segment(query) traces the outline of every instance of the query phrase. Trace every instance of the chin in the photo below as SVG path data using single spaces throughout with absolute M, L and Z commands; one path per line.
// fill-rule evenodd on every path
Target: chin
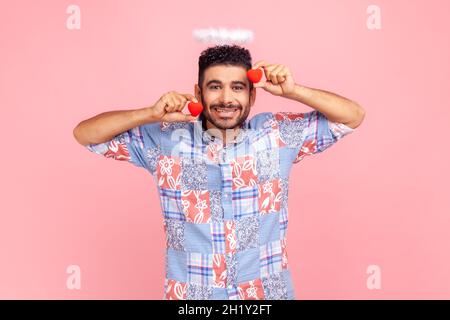
M 237 117 L 229 118 L 221 118 L 211 117 L 211 121 L 213 125 L 221 129 L 230 129 L 234 128 L 238 126 L 240 122 L 240 118 L 238 115 Z

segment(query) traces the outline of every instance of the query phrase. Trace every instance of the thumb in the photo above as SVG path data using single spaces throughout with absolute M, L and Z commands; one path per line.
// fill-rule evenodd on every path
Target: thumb
M 185 114 L 185 120 L 183 121 L 196 121 L 197 119 L 198 118 L 189 114 Z
M 265 90 L 269 89 L 269 88 L 271 85 L 271 83 L 267 81 L 261 81 L 257 83 L 255 83 L 252 85 L 256 88 L 261 88 Z
M 189 114 L 186 114 L 182 112 L 173 112 L 166 114 L 167 118 L 166 118 L 168 122 L 177 122 L 192 121 L 196 119 L 197 118 Z

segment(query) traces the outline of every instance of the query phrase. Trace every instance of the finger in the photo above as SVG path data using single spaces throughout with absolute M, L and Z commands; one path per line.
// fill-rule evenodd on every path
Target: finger
M 276 66 L 276 65 L 269 64 L 263 67 L 265 77 L 267 80 L 271 80 L 270 78 L 272 71 Z
M 287 79 L 287 77 L 291 75 L 291 73 L 288 67 L 285 66 L 284 65 L 281 73 L 285 80 Z
M 280 84 L 284 83 L 286 79 L 284 75 L 282 73 L 278 73 L 277 76 L 277 80 L 278 84 Z
M 182 111 L 183 107 L 184 109 L 185 102 L 186 100 L 185 99 L 180 97 L 181 96 L 179 96 L 175 98 L 176 104 L 176 111 Z
M 253 65 L 252 69 L 256 69 L 260 67 L 268 65 L 269 63 L 264 60 L 261 60 L 257 62 Z
M 271 71 L 269 76 L 270 80 L 274 85 L 278 84 L 277 77 L 276 78 L 276 73 L 273 71 Z
M 174 105 L 176 108 L 180 102 L 178 96 L 175 95 L 171 97 Z
M 273 77 L 272 83 L 275 84 L 279 84 L 284 81 L 281 81 L 282 76 L 279 75 L 282 73 L 283 67 L 282 65 L 279 65 L 273 69 L 272 74 L 272 79 Z
M 169 99 L 165 96 L 164 98 L 163 96 L 161 100 L 162 102 L 165 110 L 166 106 L 167 108 L 170 102 Z
M 276 84 L 274 84 L 270 81 L 266 81 L 264 84 L 264 88 L 267 89 L 268 89 L 274 86 Z
M 260 82 L 256 85 L 255 83 L 254 85 L 255 87 L 264 89 L 265 90 L 266 90 L 273 85 L 272 84 L 270 81 L 262 81 Z
M 166 108 L 166 111 L 169 112 L 174 112 L 176 108 L 176 103 L 173 97 L 169 97 L 168 100 L 169 100 L 168 105 Z
M 283 72 L 283 76 L 286 81 L 289 77 L 292 78 L 292 74 L 289 68 L 285 66 L 284 65 Z
M 188 103 L 188 98 L 187 100 L 184 96 L 181 98 L 181 105 L 179 111 L 181 111 L 185 108 L 187 101 Z
M 198 100 L 195 98 L 196 97 L 190 94 L 180 94 L 190 101 L 192 101 L 196 103 L 198 103 Z
M 171 102 L 169 98 L 170 97 L 165 97 L 163 100 L 164 106 L 164 110 L 167 112 L 169 112 L 171 104 Z
M 282 71 L 284 67 L 283 65 L 276 65 L 271 71 L 276 74 L 277 73 L 283 72 Z
M 174 91 L 172 91 L 169 97 L 174 102 L 175 106 L 177 105 L 180 95 L 178 92 Z
M 280 65 L 274 64 L 269 64 L 265 66 L 264 65 L 264 69 L 269 70 L 267 71 L 272 71 Z
M 194 121 L 198 120 L 197 117 L 199 116 L 194 116 L 189 114 L 185 114 L 185 121 Z
M 266 81 L 264 80 L 259 81 L 258 83 L 254 83 L 253 86 L 253 87 L 258 88 L 264 88 L 265 84 Z
M 282 71 L 277 74 L 277 79 L 279 84 L 284 83 L 286 80 L 286 74 Z

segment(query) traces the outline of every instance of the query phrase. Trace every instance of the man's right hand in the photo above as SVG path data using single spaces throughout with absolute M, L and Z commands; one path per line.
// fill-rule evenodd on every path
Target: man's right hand
M 170 122 L 191 121 L 197 118 L 191 115 L 183 113 L 182 111 L 188 101 L 199 102 L 193 95 L 189 94 L 184 94 L 178 93 L 174 91 L 169 91 L 171 92 L 166 93 L 157 101 L 153 107 L 150 107 L 152 111 L 152 117 L 157 121 L 166 122 Z

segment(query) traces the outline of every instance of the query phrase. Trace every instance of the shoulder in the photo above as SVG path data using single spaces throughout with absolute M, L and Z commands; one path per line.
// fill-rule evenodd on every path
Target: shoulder
M 254 129 L 269 127 L 271 126 L 271 123 L 274 119 L 274 114 L 270 112 L 262 112 L 264 113 L 259 113 L 253 116 L 249 121 L 249 128 Z
M 255 128 L 264 127 L 268 124 L 270 125 L 275 121 L 279 123 L 288 122 L 301 122 L 310 121 L 318 118 L 325 117 L 317 111 L 314 110 L 309 112 L 284 112 L 282 111 L 273 113 L 271 112 L 265 112 L 257 114 L 249 120 L 250 127 Z
M 145 136 L 145 134 L 154 136 L 170 134 L 177 130 L 183 130 L 183 129 L 191 131 L 194 126 L 192 122 L 156 122 L 154 123 L 148 123 L 137 127 Z

